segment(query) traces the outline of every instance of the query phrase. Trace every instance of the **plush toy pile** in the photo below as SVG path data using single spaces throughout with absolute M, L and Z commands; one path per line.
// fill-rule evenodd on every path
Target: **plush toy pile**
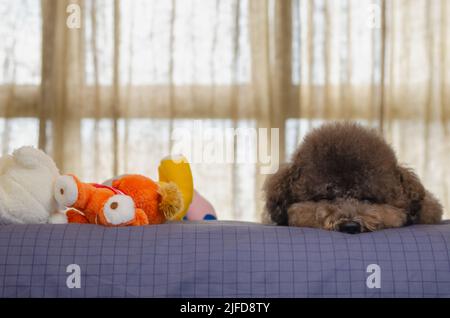
M 183 156 L 163 158 L 158 169 L 159 182 L 142 175 L 133 174 L 120 176 L 100 184 L 82 182 L 74 175 L 61 175 L 53 160 L 42 151 L 31 147 L 23 147 L 14 151 L 12 155 L 7 155 L 0 158 L 0 224 L 41 223 L 88 223 L 106 226 L 124 226 L 160 224 L 170 220 L 205 220 L 216 219 L 215 211 L 210 203 L 194 190 L 192 174 L 188 161 Z

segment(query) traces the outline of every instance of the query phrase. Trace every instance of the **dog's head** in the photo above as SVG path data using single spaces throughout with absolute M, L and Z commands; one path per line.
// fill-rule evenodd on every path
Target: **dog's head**
M 274 175 L 269 178 L 265 186 L 267 210 L 273 222 L 282 225 L 303 225 L 354 233 L 354 232 L 371 231 L 382 228 L 403 226 L 416 220 L 426 193 L 424 188 L 415 174 L 410 170 L 399 165 L 391 147 L 374 131 L 353 123 L 333 123 L 314 130 L 306 137 L 293 157 L 292 162 L 283 167 Z

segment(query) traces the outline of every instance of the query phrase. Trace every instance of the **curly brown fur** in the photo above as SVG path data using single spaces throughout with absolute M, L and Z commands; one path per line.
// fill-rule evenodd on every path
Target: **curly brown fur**
M 442 216 L 442 207 L 434 196 L 426 190 L 413 171 L 398 164 L 394 151 L 375 131 L 353 123 L 335 123 L 324 125 L 308 134 L 292 158 L 292 162 L 280 167 L 279 171 L 268 178 L 264 188 L 266 196 L 266 209 L 272 221 L 279 225 L 303 226 L 337 230 L 349 222 L 355 223 L 360 227 L 359 231 L 365 232 L 417 223 L 439 223 Z

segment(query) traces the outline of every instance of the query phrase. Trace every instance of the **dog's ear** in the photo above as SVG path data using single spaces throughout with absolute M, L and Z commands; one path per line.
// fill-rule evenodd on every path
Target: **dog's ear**
M 422 202 L 425 196 L 425 189 L 421 183 L 417 175 L 410 169 L 400 166 L 399 165 L 398 170 L 400 182 L 405 196 L 408 203 L 408 218 L 409 223 L 415 223 L 422 206 Z
M 267 178 L 264 188 L 266 199 L 265 207 L 272 221 L 279 225 L 288 225 L 288 216 L 287 211 L 289 207 L 293 202 L 292 185 L 300 176 L 300 169 L 297 165 L 287 164 L 288 165 L 281 166 L 275 174 Z
M 426 224 L 436 224 L 441 222 L 443 213 L 443 208 L 439 201 L 433 194 L 428 191 L 425 191 L 425 196 L 422 205 L 419 218 L 417 223 Z

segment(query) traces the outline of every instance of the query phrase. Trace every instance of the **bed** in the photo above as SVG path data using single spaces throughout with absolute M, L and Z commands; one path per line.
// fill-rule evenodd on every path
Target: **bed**
M 16 225 L 0 226 L 0 297 L 265 297 L 450 297 L 450 223 L 435 225 L 419 225 L 364 234 L 352 235 L 315 229 L 283 227 L 241 222 L 207 221 L 175 223 L 143 227 L 106 228 L 94 225 Z

